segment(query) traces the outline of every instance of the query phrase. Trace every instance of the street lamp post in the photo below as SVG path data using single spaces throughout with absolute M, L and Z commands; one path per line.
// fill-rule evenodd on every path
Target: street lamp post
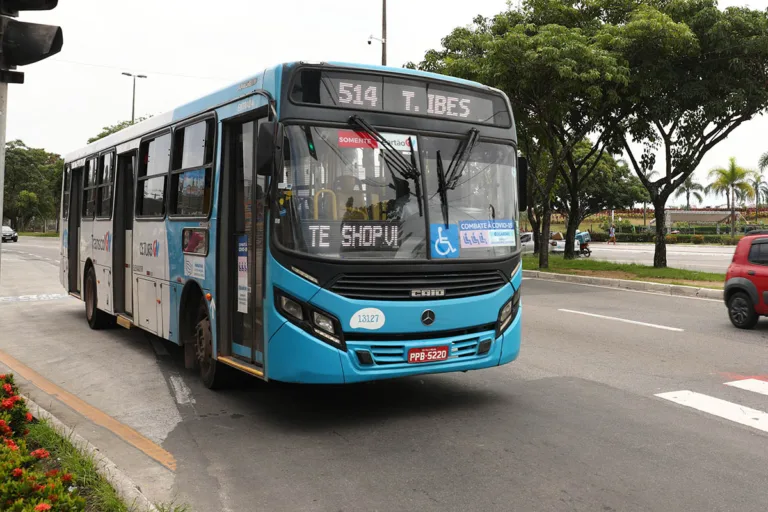
M 136 78 L 147 78 L 147 75 L 135 75 L 127 72 L 123 72 L 122 74 L 133 78 L 133 83 L 132 106 L 132 114 L 131 123 L 133 124 L 135 121 L 135 108 L 136 86 Z
M 386 47 L 387 41 L 386 37 L 387 29 L 387 19 L 386 4 L 386 0 L 382 0 L 382 37 L 380 38 L 371 35 L 368 40 L 368 45 L 372 44 L 372 40 L 376 40 L 382 43 L 382 56 L 381 60 L 382 66 L 387 66 L 387 52 Z

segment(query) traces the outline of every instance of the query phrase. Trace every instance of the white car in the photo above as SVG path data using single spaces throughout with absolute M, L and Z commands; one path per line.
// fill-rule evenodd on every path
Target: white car
M 522 252 L 523 254 L 532 253 L 534 252 L 534 247 L 533 232 L 520 232 L 520 241 Z

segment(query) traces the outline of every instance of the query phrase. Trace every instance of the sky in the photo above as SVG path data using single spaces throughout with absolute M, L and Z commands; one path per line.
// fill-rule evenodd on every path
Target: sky
M 381 57 L 380 42 L 367 43 L 370 35 L 381 37 L 381 1 L 286 0 L 277 2 L 261 0 L 107 0 L 67 0 L 51 11 L 22 13 L 21 20 L 62 26 L 64 37 L 63 51 L 49 59 L 18 69 L 26 74 L 24 85 L 10 85 L 7 130 L 7 140 L 21 139 L 29 146 L 64 154 L 81 147 L 103 127 L 131 118 L 132 79 L 121 72 L 148 75 L 136 83 L 136 116 L 155 115 L 250 76 L 269 65 L 294 60 L 330 60 L 379 64 Z M 409 61 L 419 62 L 427 49 L 439 48 L 441 39 L 455 27 L 469 25 L 476 14 L 490 16 L 506 9 L 507 0 L 473 0 L 469 2 L 447 2 L 443 0 L 388 0 L 388 65 L 399 66 Z M 726 165 L 732 155 L 742 167 L 755 168 L 760 154 L 768 150 L 768 114 L 744 124 L 706 155 L 695 176 L 703 184 L 709 169 Z M 768 8 L 768 0 L 720 0 L 720 6 L 747 5 L 756 9 Z M 705 205 L 719 204 L 723 199 L 707 198 Z M 671 199 L 669 205 L 680 204 L 680 200 Z

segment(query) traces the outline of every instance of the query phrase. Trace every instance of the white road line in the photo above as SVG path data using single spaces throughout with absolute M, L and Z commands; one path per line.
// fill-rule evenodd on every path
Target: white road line
M 768 395 L 768 382 L 756 379 L 745 379 L 724 383 L 726 385 L 749 391 L 750 391 L 765 395 Z
M 177 375 L 171 375 L 170 380 L 177 403 L 181 405 L 196 403 L 194 398 L 192 397 L 192 393 L 189 387 L 185 383 L 181 377 Z
M 68 298 L 70 296 L 67 294 L 40 294 L 36 295 L 8 296 L 0 296 L 0 302 L 29 302 L 44 301 L 59 300 Z
M 722 418 L 766 432 L 768 432 L 768 413 L 746 407 L 730 402 L 702 394 L 687 390 L 678 391 L 656 394 L 655 396 Z
M 621 322 L 648 327 L 678 332 L 683 332 L 684 329 L 648 323 L 614 317 L 585 312 L 566 309 L 558 309 L 558 311 L 576 314 Z

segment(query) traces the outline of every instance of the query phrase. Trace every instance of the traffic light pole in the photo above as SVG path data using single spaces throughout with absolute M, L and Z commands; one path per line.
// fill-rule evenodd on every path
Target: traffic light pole
M 8 98 L 8 83 L 0 82 L 0 225 L 2 225 L 4 217 L 3 210 L 4 188 L 5 160 L 6 134 L 6 125 Z M 1 263 L 2 259 L 2 243 L 0 243 L 0 276 L 2 275 L 1 271 L 2 267 Z

